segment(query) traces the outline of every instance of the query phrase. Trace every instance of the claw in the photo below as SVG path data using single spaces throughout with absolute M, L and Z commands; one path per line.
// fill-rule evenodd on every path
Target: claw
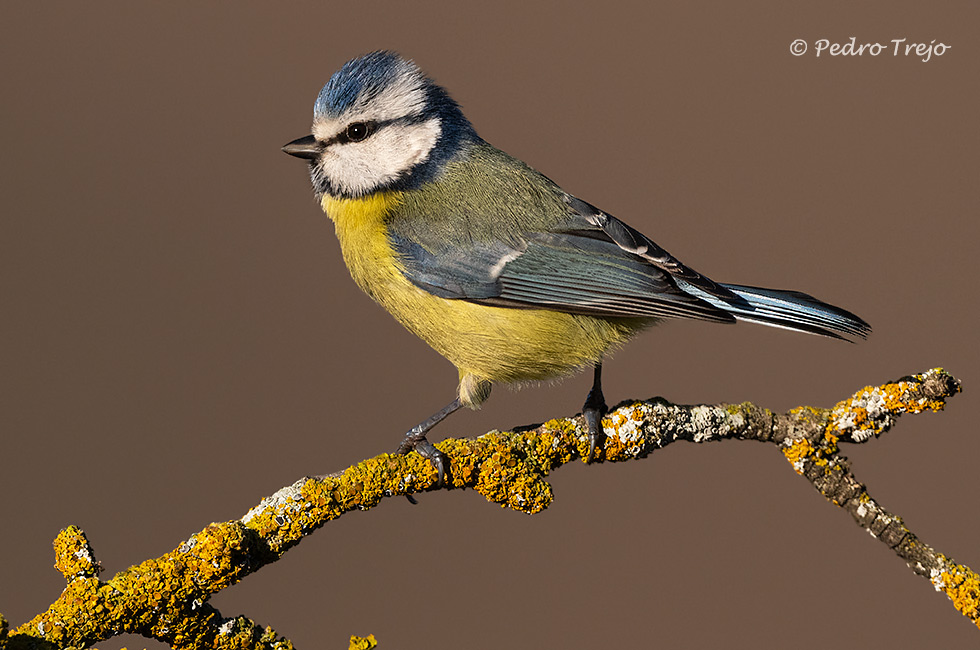
M 437 485 L 440 487 L 445 485 L 446 456 L 424 437 L 416 443 L 414 450 L 427 459 L 428 459 L 438 472 Z

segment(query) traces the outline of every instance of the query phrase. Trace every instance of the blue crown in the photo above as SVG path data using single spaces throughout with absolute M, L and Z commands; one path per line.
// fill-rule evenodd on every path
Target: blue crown
M 397 53 L 389 51 L 377 51 L 346 62 L 330 79 L 321 90 L 315 103 L 314 112 L 317 116 L 337 117 L 352 106 L 359 97 L 368 101 L 405 74 L 415 74 L 424 85 L 432 85 L 431 81 L 426 79 L 415 64 L 400 57 Z

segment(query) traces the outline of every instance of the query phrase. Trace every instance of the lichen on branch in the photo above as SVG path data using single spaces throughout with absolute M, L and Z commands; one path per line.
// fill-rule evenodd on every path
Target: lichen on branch
M 584 457 L 590 448 L 586 424 L 578 417 L 551 420 L 538 426 L 512 432 L 492 431 L 475 439 L 449 439 L 437 444 L 451 464 L 444 485 L 437 485 L 437 470 L 418 454 L 381 454 L 333 475 L 304 478 L 266 498 L 239 520 L 211 525 L 182 542 L 174 551 L 125 570 L 105 582 L 98 578 L 101 568 L 82 530 L 69 526 L 55 540 L 56 566 L 68 582 L 63 593 L 48 610 L 8 634 L 0 623 L 0 649 L 84 647 L 122 633 L 136 633 L 169 643 L 175 648 L 292 649 L 291 642 L 243 617 L 224 617 L 207 603 L 211 595 L 277 559 L 317 528 L 349 511 L 370 509 L 386 497 L 439 489 L 472 488 L 494 503 L 533 515 L 547 507 L 554 497 L 547 475 L 564 464 Z M 660 399 L 622 403 L 604 418 L 605 441 L 595 453 L 594 462 L 618 462 L 640 459 L 669 444 L 682 440 L 699 444 L 728 438 L 777 444 L 793 468 L 831 502 L 849 512 L 855 520 L 950 598 L 956 608 L 980 627 L 980 582 L 976 572 L 942 555 L 916 537 L 901 520 L 878 504 L 852 474 L 849 461 L 840 454 L 840 443 L 863 443 L 886 432 L 901 414 L 942 410 L 947 399 L 961 390 L 959 382 L 940 368 L 875 387 L 866 387 L 829 409 L 801 407 L 780 415 L 750 403 L 734 405 L 674 405 Z M 352 636 L 351 647 L 371 640 Z

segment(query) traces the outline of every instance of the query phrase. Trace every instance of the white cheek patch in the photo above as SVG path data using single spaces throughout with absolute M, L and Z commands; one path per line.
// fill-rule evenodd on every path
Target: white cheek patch
M 321 167 L 324 175 L 344 192 L 357 195 L 363 194 L 393 180 L 427 160 L 440 134 L 440 119 L 434 118 L 421 123 L 409 124 L 387 124 L 362 142 L 335 143 L 326 149 L 321 160 Z

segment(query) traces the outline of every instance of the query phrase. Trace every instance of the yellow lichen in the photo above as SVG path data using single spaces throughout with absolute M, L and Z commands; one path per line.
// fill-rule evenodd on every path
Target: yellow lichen
M 378 644 L 373 633 L 367 637 L 351 636 L 349 644 L 349 650 L 371 650 L 377 646 Z
M 553 498 L 550 485 L 544 480 L 531 455 L 522 454 L 512 443 L 513 434 L 494 433 L 482 435 L 479 441 L 488 446 L 479 467 L 479 472 L 473 487 L 492 502 L 528 513 L 536 513 L 549 506 Z
M 828 428 L 834 435 L 846 434 L 859 442 L 873 435 L 879 435 L 890 426 L 895 416 L 906 412 L 915 414 L 926 410 L 941 411 L 945 404 L 945 395 L 930 399 L 916 396 L 916 390 L 928 376 L 944 371 L 938 369 L 912 377 L 913 381 L 900 381 L 880 386 L 867 386 L 858 391 L 851 397 L 838 403 L 831 411 L 831 422 Z M 957 384 L 956 391 L 960 390 Z
M 947 571 L 943 571 L 939 575 L 944 593 L 948 596 L 957 610 L 974 621 L 976 625 L 980 628 L 980 576 L 964 565 L 948 562 Z
M 635 429 L 634 420 L 619 412 L 611 417 L 604 418 L 602 422 L 607 433 L 601 449 L 603 459 L 611 462 L 626 460 L 636 455 L 630 451 L 636 448 L 636 445 L 631 443 L 641 442 L 642 438 L 638 441 L 635 436 L 626 432 L 629 427 Z M 595 455 L 598 459 L 601 450 L 597 448 Z
M 781 451 L 793 466 L 795 471 L 799 474 L 803 474 L 803 463 L 814 455 L 814 447 L 807 439 L 800 438 L 793 441 L 788 445 L 782 447 Z
M 83 532 L 77 526 L 70 526 L 61 531 L 54 541 L 55 557 L 55 567 L 70 581 L 78 577 L 92 577 L 98 575 L 102 567 L 95 561 L 92 550 Z
M 788 412 L 793 418 L 802 422 L 813 422 L 815 423 L 821 421 L 826 414 L 825 409 L 820 409 L 810 406 L 801 406 L 792 409 Z

